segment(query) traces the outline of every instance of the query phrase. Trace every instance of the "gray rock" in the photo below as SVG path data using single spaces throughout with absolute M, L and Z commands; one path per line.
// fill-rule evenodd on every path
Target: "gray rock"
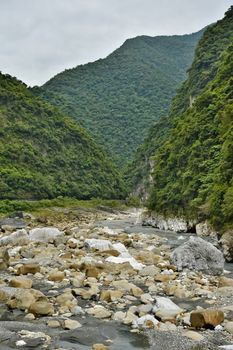
M 232 262 L 233 260 L 233 232 L 231 231 L 229 231 L 224 234 L 223 235 L 220 240 L 220 243 L 222 247 L 224 256 L 225 258 L 228 262 Z
M 44 227 L 42 228 L 37 228 L 30 230 L 29 234 L 29 238 L 31 241 L 42 242 L 54 242 L 58 237 L 63 235 L 63 233 L 58 229 L 54 227 Z
M 215 239 L 219 238 L 218 237 L 218 232 L 214 230 L 214 228 L 206 221 L 202 222 L 201 222 L 197 224 L 196 225 L 196 232 L 197 236 L 204 237 L 209 237 Z
M 29 241 L 27 232 L 25 229 L 21 229 L 7 236 L 1 238 L 0 241 L 0 246 L 5 246 L 9 245 L 13 246 L 24 245 L 28 244 Z
M 161 230 L 170 231 L 181 232 L 188 232 L 195 224 L 194 222 L 190 222 L 183 218 L 179 217 L 174 217 L 168 218 L 163 216 L 156 213 L 151 212 L 148 216 L 148 214 L 144 214 L 144 216 L 142 222 L 143 225 L 150 226 L 157 228 Z
M 24 221 L 17 218 L 5 218 L 1 220 L 0 221 L 0 227 L 6 226 L 13 227 L 11 228 L 15 230 L 18 229 L 22 229 L 26 227 L 27 225 Z
M 90 325 L 84 325 L 83 328 L 80 328 L 73 330 L 60 333 L 60 339 L 74 344 L 80 344 L 86 346 L 91 346 L 96 343 L 103 343 L 106 341 L 115 339 L 117 334 L 116 327 L 116 325 L 108 324 L 102 324 L 98 322 Z
M 174 250 L 171 257 L 171 262 L 177 267 L 178 271 L 187 270 L 201 271 L 205 273 L 210 274 L 217 275 L 222 273 L 224 268 L 224 258 L 222 252 L 215 247 L 210 243 L 198 237 L 191 236 L 189 240 Z

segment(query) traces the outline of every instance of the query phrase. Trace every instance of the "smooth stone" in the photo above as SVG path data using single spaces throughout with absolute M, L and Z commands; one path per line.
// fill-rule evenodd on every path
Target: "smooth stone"
M 50 319 L 47 323 L 48 327 L 53 328 L 59 328 L 60 326 L 60 322 L 56 320 L 51 319 L 51 321 Z
M 56 282 L 60 282 L 63 281 L 64 277 L 65 279 L 65 273 L 61 271 L 55 271 L 51 272 L 48 276 L 48 280 Z
M 103 290 L 100 295 L 100 300 L 101 300 L 105 301 L 109 303 L 110 302 L 117 301 L 117 300 L 122 298 L 123 294 L 123 292 L 119 290 Z
M 29 312 L 34 314 L 37 315 L 52 315 L 54 313 L 54 309 L 52 304 L 48 302 L 43 301 L 39 301 L 30 305 L 29 310 Z
M 126 312 L 120 311 L 116 311 L 118 312 L 115 312 L 113 316 L 112 317 L 112 318 L 114 321 L 123 322 L 123 321 L 126 317 Z
M 127 311 L 126 313 L 126 317 L 124 318 L 123 323 L 129 325 L 133 323 L 133 321 L 137 320 L 138 318 L 133 312 Z
M 82 327 L 82 326 L 79 322 L 75 320 L 68 319 L 64 321 L 63 328 L 65 329 L 72 330 Z
M 135 328 L 151 328 L 156 326 L 160 323 L 159 322 L 154 316 L 150 315 L 145 315 L 133 321 L 132 326 Z
M 87 308 L 87 313 L 99 319 L 102 319 L 111 317 L 111 311 L 108 310 L 102 306 L 97 305 L 92 308 L 88 309 Z
M 149 304 L 153 302 L 154 300 L 149 293 L 144 293 L 146 294 L 142 294 L 140 298 L 141 302 L 145 304 Z
M 31 288 L 33 283 L 31 279 L 20 277 L 15 277 L 10 280 L 9 285 L 11 287 L 20 288 L 29 289 Z
M 35 319 L 35 317 L 32 313 L 28 313 L 24 318 L 26 320 L 30 320 L 30 321 Z
M 130 290 L 131 294 L 135 297 L 139 297 L 144 293 L 142 289 L 136 286 L 133 286 Z
M 37 274 L 35 273 L 40 272 L 40 266 L 37 264 L 27 264 L 20 266 L 17 270 L 17 274 L 20 275 L 33 274 Z

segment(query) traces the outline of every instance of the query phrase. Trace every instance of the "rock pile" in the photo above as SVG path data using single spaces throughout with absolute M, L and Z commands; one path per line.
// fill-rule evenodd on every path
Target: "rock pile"
M 213 246 L 199 238 L 191 239 L 188 243 L 172 252 L 165 239 L 155 235 L 129 234 L 121 230 L 114 234 L 109 234 L 109 229 L 97 228 L 89 223 L 80 223 L 76 222 L 74 226 L 66 228 L 38 227 L 31 230 L 24 229 L 16 232 L 4 232 L 0 240 L 0 266 L 3 274 L 0 283 L 0 302 L 11 312 L 17 311 L 24 321 L 36 322 L 40 321 L 45 327 L 41 332 L 33 332 L 22 327 L 15 335 L 15 346 L 22 348 L 30 343 L 29 339 L 36 339 L 48 348 L 51 344 L 50 328 L 66 332 L 81 329 L 86 318 L 91 317 L 101 320 L 118 322 L 129 326 L 132 332 L 139 332 L 146 329 L 153 329 L 157 332 L 184 330 L 184 336 L 200 342 L 204 339 L 201 334 L 194 332 L 193 329 L 213 329 L 221 325 L 229 334 L 233 332 L 232 322 L 233 298 L 227 297 L 228 302 L 226 306 L 224 295 L 233 295 L 233 279 L 216 276 L 223 271 L 223 259 L 221 253 Z M 108 349 L 107 344 L 93 344 L 93 349 Z M 205 307 L 191 308 L 192 303 L 198 305 L 197 300 L 204 301 Z

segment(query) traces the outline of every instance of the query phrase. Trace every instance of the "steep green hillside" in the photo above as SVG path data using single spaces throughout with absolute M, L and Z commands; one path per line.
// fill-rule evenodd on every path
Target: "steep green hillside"
M 153 183 L 152 174 L 154 166 L 154 156 L 156 151 L 160 147 L 164 140 L 166 140 L 167 134 L 171 126 L 170 121 L 168 117 L 162 117 L 153 127 L 149 130 L 148 134 L 143 143 L 137 150 L 135 155 L 132 161 L 128 163 L 128 164 L 124 171 L 124 176 L 130 196 L 134 196 L 138 198 L 144 202 L 148 199 L 150 189 Z
M 59 196 L 67 196 L 85 199 L 93 197 L 110 198 L 122 197 L 122 183 L 116 170 L 105 156 L 102 150 L 82 128 L 72 119 L 64 116 L 53 107 L 32 95 L 24 84 L 9 76 L 0 73 L 0 192 L 0 199 L 29 199 L 52 198 Z
M 233 79 L 233 6 L 226 14 L 223 19 L 207 29 L 197 48 L 194 61 L 190 69 L 188 78 L 179 91 L 173 102 L 169 119 L 170 127 L 165 138 L 160 138 L 161 144 L 154 156 L 153 190 L 149 200 L 149 208 L 167 214 L 183 214 L 208 218 L 216 225 L 233 223 Z M 159 139 L 155 142 L 159 145 Z
M 128 40 L 117 50 L 106 58 L 62 72 L 50 80 L 41 88 L 34 88 L 33 91 L 59 107 L 63 112 L 77 118 L 116 159 L 119 164 L 125 164 L 133 155 L 136 149 L 142 142 L 151 125 L 161 117 L 167 113 L 170 102 L 178 86 L 186 78 L 186 71 L 192 61 L 195 47 L 203 32 L 203 31 L 194 34 L 181 36 L 167 36 L 154 37 L 142 36 Z

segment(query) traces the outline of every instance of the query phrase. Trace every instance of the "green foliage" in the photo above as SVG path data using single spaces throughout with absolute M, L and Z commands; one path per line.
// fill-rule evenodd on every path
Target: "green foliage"
M 142 36 L 128 40 L 117 50 L 106 58 L 62 72 L 50 80 L 41 88 L 35 87 L 32 91 L 58 107 L 62 111 L 75 118 L 88 129 L 98 142 L 102 144 L 115 159 L 119 165 L 124 165 L 133 155 L 136 149 L 142 142 L 152 124 L 167 113 L 169 104 L 178 86 L 186 78 L 186 70 L 191 63 L 196 45 L 203 31 L 191 35 L 164 37 L 152 37 Z
M 29 199 L 54 198 L 60 196 L 67 196 L 82 199 L 89 199 L 93 197 L 108 198 L 119 198 L 124 196 L 124 186 L 117 171 L 101 149 L 85 131 L 72 119 L 64 116 L 53 107 L 36 97 L 27 89 L 26 85 L 7 75 L 0 74 L 0 121 L 1 125 L 0 134 L 0 199 Z
M 145 201 L 148 195 L 149 189 L 151 185 L 150 175 L 154 166 L 154 155 L 156 151 L 161 145 L 165 139 L 170 126 L 169 118 L 163 116 L 150 130 L 144 142 L 138 149 L 133 160 L 130 162 L 128 164 L 124 171 L 124 176 L 127 187 L 129 191 L 132 195 L 137 197 Z
M 79 208 L 94 209 L 98 209 L 99 206 L 103 206 L 122 210 L 127 208 L 124 201 L 116 200 L 105 200 L 96 198 L 89 200 L 78 200 L 73 198 L 63 197 L 59 197 L 54 199 L 46 199 L 35 201 L 6 200 L 0 200 L 0 215 L 8 214 L 17 212 L 22 211 L 39 212 L 43 209 L 54 208 Z
M 223 19 L 207 29 L 197 48 L 195 58 L 190 70 L 188 78 L 182 86 L 173 101 L 167 125 L 166 138 L 158 135 L 159 139 L 155 141 L 159 146 L 154 152 L 154 160 L 153 187 L 148 204 L 149 208 L 165 214 L 171 213 L 189 215 L 202 218 L 208 218 L 216 227 L 225 224 L 233 223 L 233 93 L 233 47 L 232 43 L 233 35 L 233 8 L 232 6 Z

